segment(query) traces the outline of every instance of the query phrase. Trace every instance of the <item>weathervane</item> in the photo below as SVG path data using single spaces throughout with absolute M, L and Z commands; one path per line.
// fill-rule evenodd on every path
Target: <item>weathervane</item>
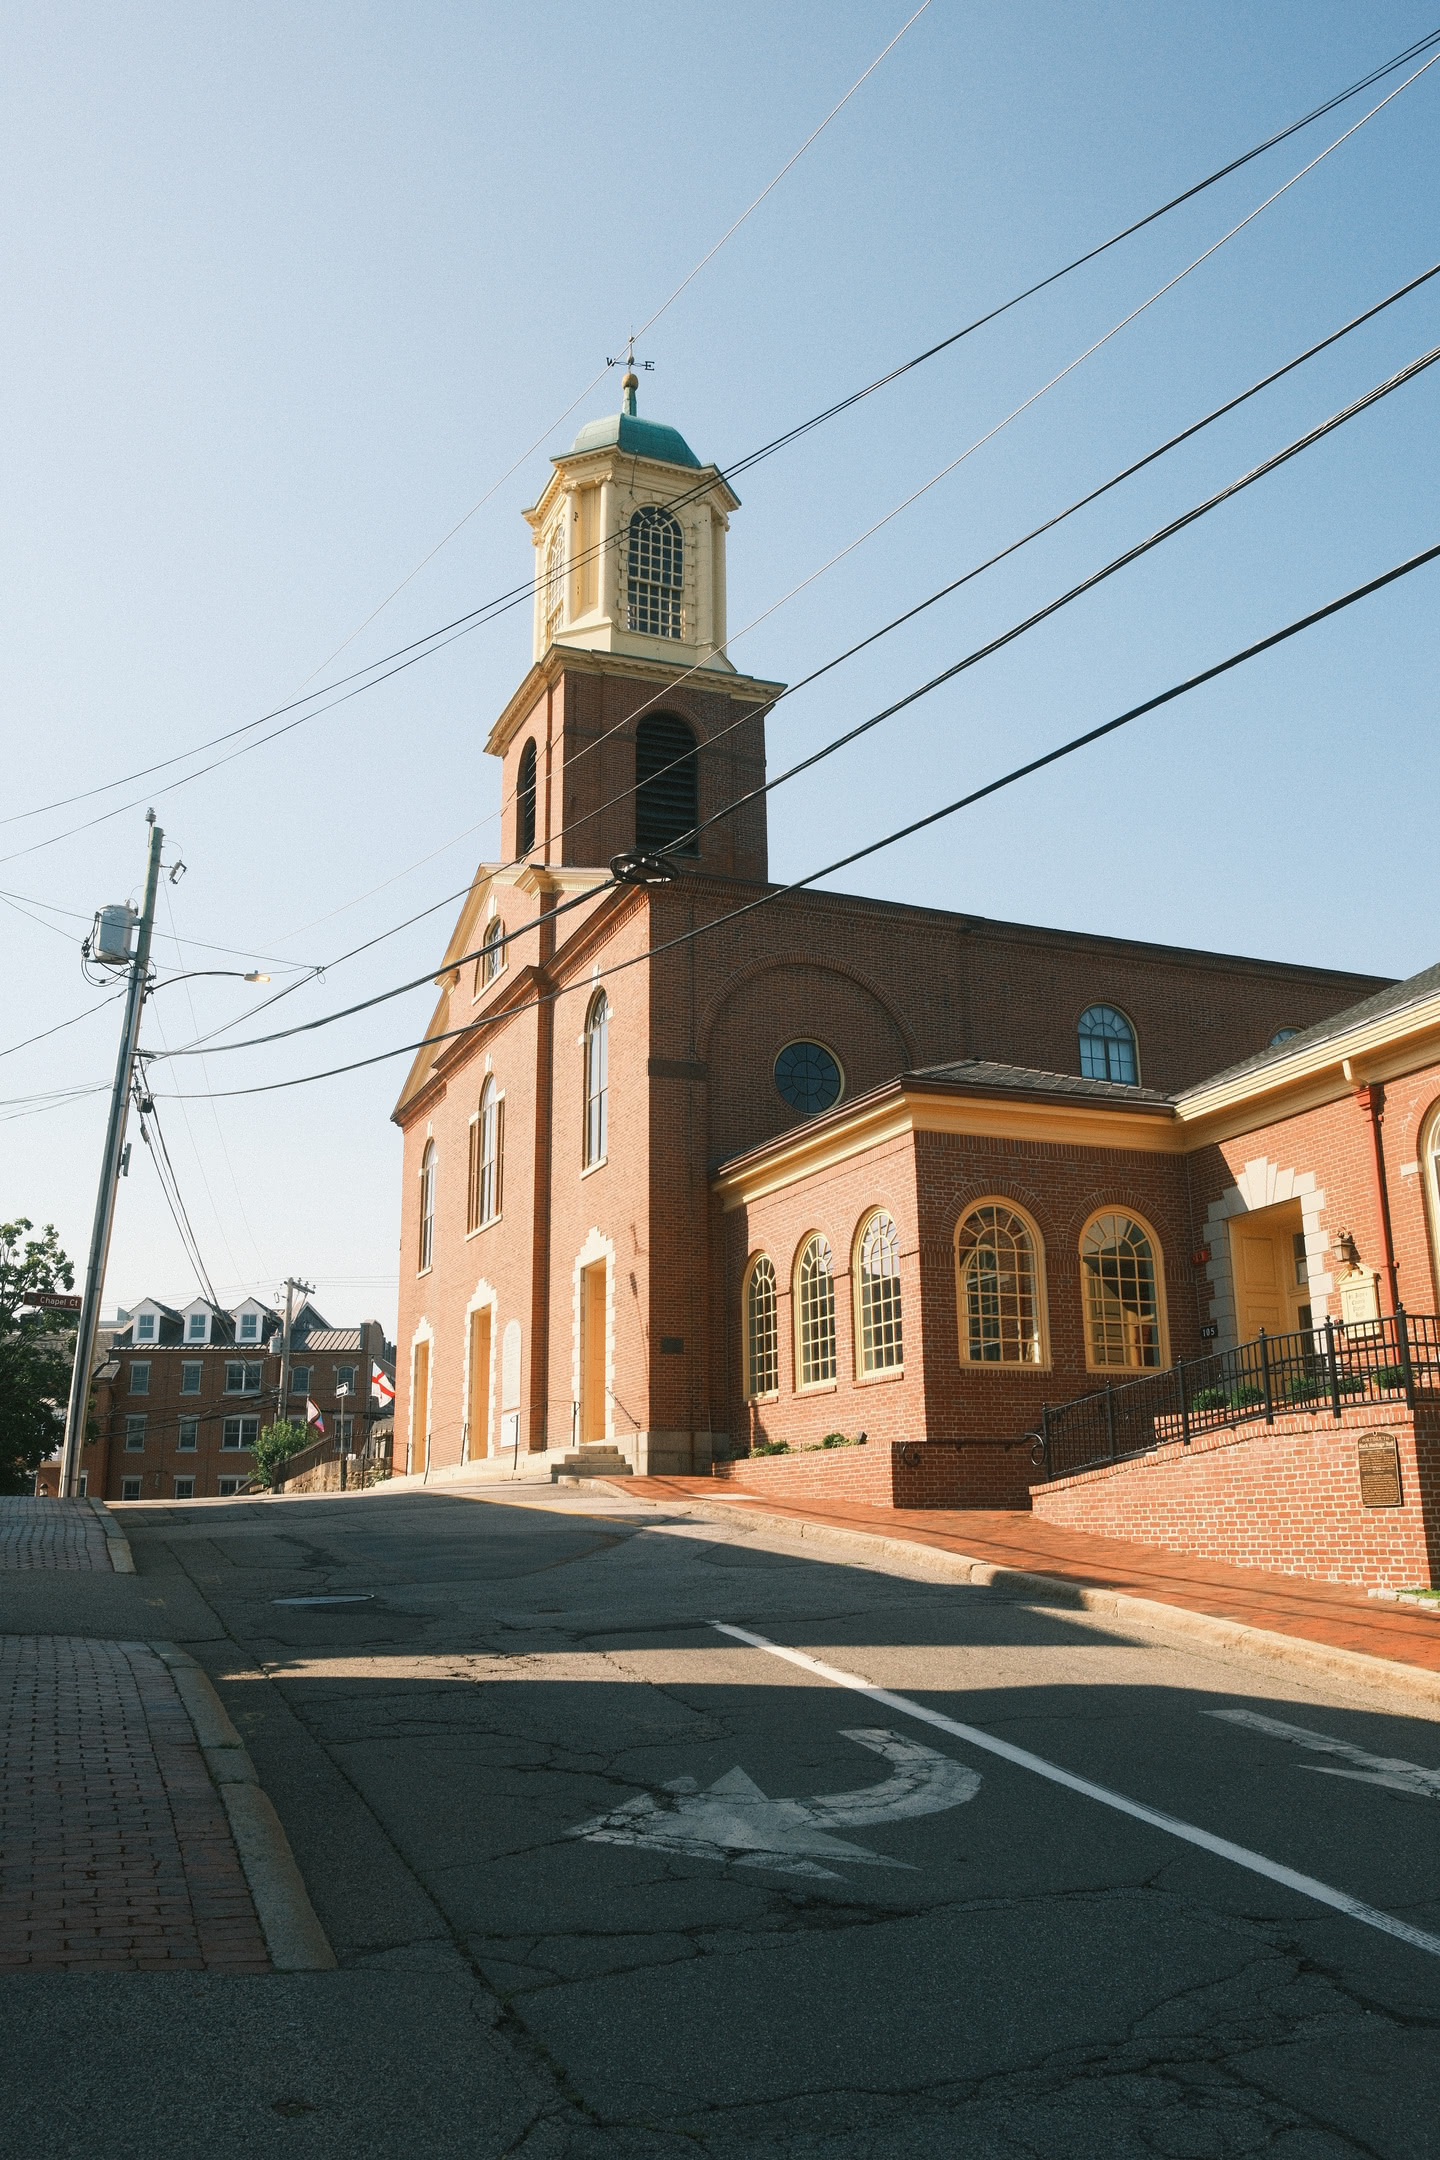
M 623 365 L 627 371 L 621 381 L 624 394 L 624 412 L 633 418 L 636 413 L 636 401 L 635 394 L 638 388 L 637 368 L 647 372 L 653 371 L 655 363 L 649 360 L 637 361 L 634 355 L 634 336 L 632 332 L 627 343 L 627 353 L 623 359 L 607 357 L 607 368 Z

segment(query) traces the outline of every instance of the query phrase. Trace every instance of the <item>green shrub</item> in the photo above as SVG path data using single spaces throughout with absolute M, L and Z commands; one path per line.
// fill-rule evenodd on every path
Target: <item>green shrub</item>
M 1398 1365 L 1390 1365 L 1372 1370 L 1369 1377 L 1377 1388 L 1388 1391 L 1404 1389 L 1405 1383 L 1405 1367 Z
M 757 1456 L 771 1456 L 788 1454 L 790 1450 L 788 1442 L 761 1440 L 755 1443 L 751 1453 Z
M 1195 1411 L 1209 1411 L 1230 1407 L 1230 1397 L 1222 1387 L 1212 1386 L 1197 1391 L 1190 1404 L 1191 1409 Z
M 1232 1391 L 1229 1397 L 1230 1406 L 1238 1411 L 1263 1402 L 1264 1397 L 1262 1388 L 1248 1384 L 1239 1387 Z

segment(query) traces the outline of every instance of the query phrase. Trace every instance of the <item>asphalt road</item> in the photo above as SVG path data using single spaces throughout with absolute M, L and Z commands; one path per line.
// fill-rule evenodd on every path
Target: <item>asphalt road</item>
M 599 1498 L 521 1489 L 485 1497 L 389 1493 L 252 1505 L 126 1509 L 138 1571 L 123 1610 L 96 1577 L 40 1585 L 62 1624 L 84 1632 L 170 1636 L 209 1668 L 280 1813 L 342 1970 L 282 1979 L 7 1982 L 1 1991 L 20 2090 L 0 2147 L 20 2153 L 381 2155 L 734 2155 L 1041 2160 L 1440 2158 L 1440 1722 L 1403 1701 L 928 1571 L 824 1556 L 768 1535 Z M 370 1593 L 346 1607 L 278 1605 L 276 1598 Z

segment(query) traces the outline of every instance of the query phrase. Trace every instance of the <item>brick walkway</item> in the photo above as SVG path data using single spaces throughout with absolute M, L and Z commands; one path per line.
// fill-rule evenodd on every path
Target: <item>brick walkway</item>
M 1211 1562 L 1136 1543 L 1073 1532 L 1040 1521 L 1028 1512 L 975 1510 L 896 1510 L 865 1505 L 805 1505 L 766 1498 L 742 1499 L 735 1513 L 777 1516 L 928 1545 L 1003 1567 L 1058 1577 L 1092 1589 L 1108 1589 L 1310 1641 L 1440 1672 L 1440 1619 L 1369 1598 L 1364 1591 Z M 736 1491 L 708 1478 L 635 1478 L 616 1488 L 657 1502 L 700 1500 L 727 1505 Z
M 0 1638 L 0 1733 L 7 1770 L 0 1798 L 0 1972 L 201 1970 L 250 1975 L 271 1969 L 224 1809 L 169 1671 L 146 1645 L 56 1636 Z
M 112 1570 L 101 1519 L 86 1500 L 41 1499 L 32 1497 L 0 1497 L 0 1572 L 19 1569 Z

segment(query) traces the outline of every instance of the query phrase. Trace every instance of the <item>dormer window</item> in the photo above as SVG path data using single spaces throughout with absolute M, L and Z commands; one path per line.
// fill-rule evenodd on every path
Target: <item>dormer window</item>
M 254 1312 L 245 1312 L 240 1315 L 238 1332 L 240 1341 L 254 1341 L 259 1339 L 260 1315 Z
M 628 598 L 628 629 L 653 636 L 679 640 L 682 635 L 683 537 L 678 520 L 662 507 L 651 505 L 636 510 L 630 519 L 627 570 Z
M 153 1342 L 156 1338 L 156 1317 L 154 1313 L 147 1312 L 137 1315 L 135 1323 L 135 1337 L 136 1341 Z
M 205 1343 L 208 1339 L 208 1313 L 202 1312 L 190 1312 L 187 1317 L 186 1340 L 192 1343 Z

